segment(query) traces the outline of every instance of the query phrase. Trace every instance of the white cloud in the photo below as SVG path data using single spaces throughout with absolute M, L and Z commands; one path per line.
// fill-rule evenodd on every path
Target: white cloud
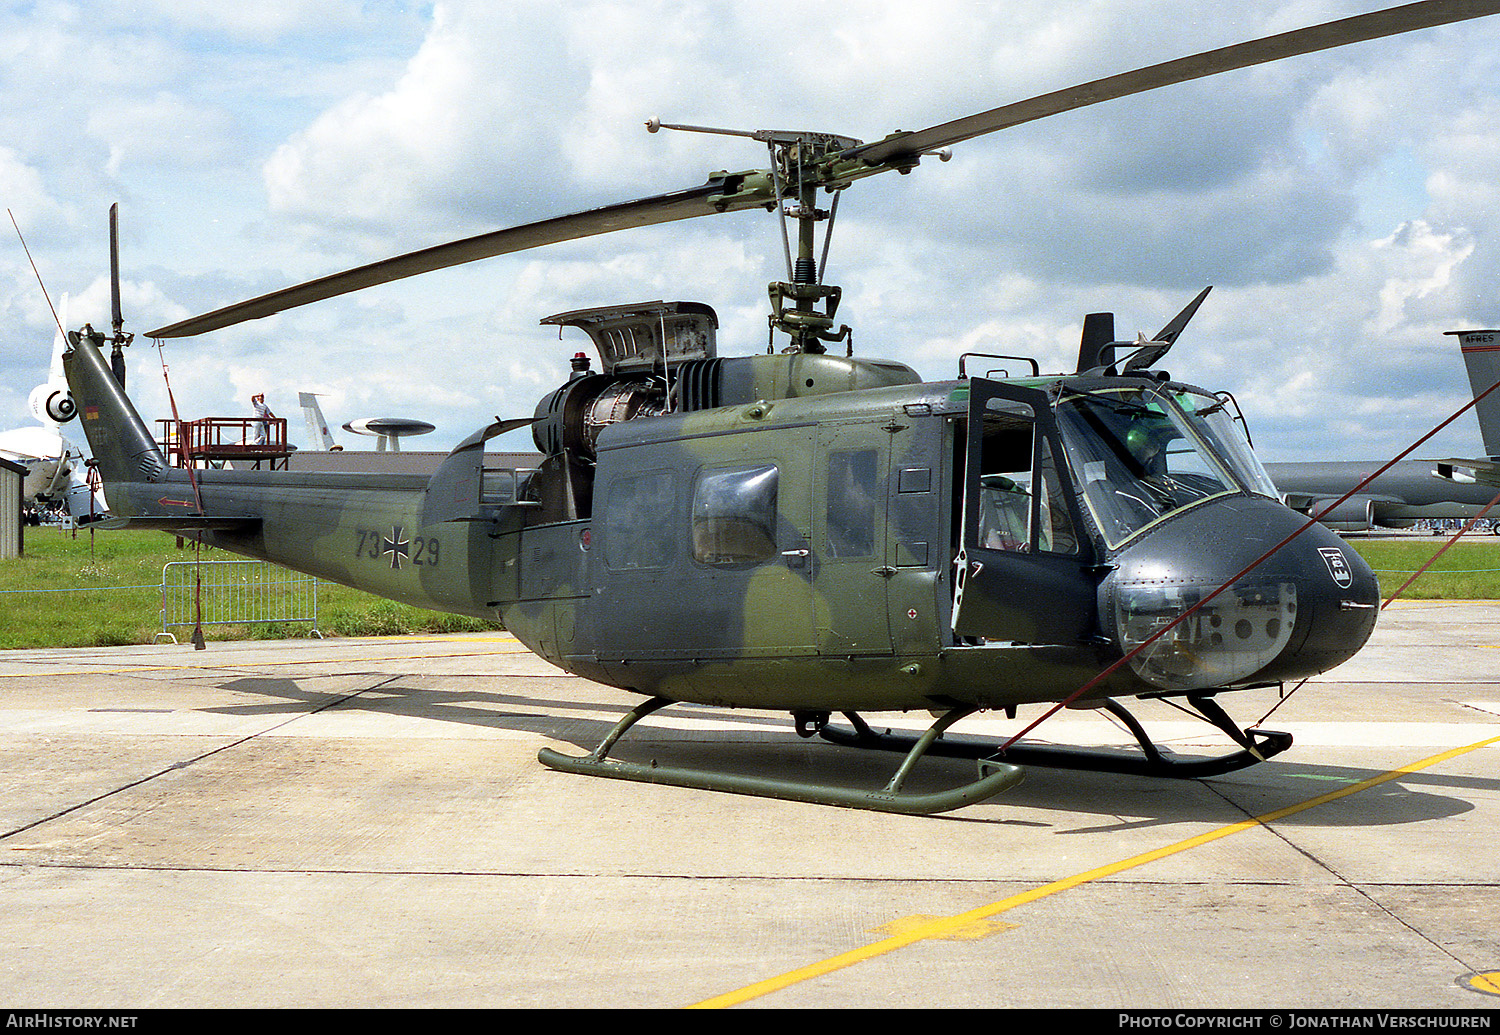
M 265 44 L 315 32 L 326 33 L 350 28 L 363 20 L 362 4 L 354 0 L 279 0 L 275 3 L 226 4 L 217 0 L 90 0 L 87 6 L 89 17 L 98 17 L 114 26 L 150 24 L 178 31 Z
M 535 104 L 531 94 L 537 82 L 552 83 L 559 74 L 557 41 L 544 45 L 551 26 L 538 27 L 524 17 L 524 5 L 481 8 L 492 13 L 487 32 L 477 31 L 472 19 L 442 4 L 435 9 L 433 26 L 399 81 L 383 94 L 350 96 L 278 148 L 264 167 L 269 203 L 274 212 L 335 227 L 388 226 L 439 219 L 448 228 L 472 210 L 527 210 L 528 195 L 540 203 L 539 214 L 548 212 L 547 199 L 536 192 L 558 168 L 555 130 L 548 125 L 553 107 Z
M 126 161 L 131 160 L 172 165 L 220 163 L 236 153 L 233 121 L 225 110 L 195 105 L 179 95 L 162 91 L 152 96 L 103 101 L 88 113 L 85 123 L 87 133 L 109 148 L 107 170 L 110 178 L 117 178 Z
M 1387 336 L 1410 321 L 1420 304 L 1448 288 L 1452 282 L 1455 269 L 1474 252 L 1475 244 L 1465 235 L 1436 233 L 1424 222 L 1405 224 L 1391 237 L 1374 242 L 1371 253 L 1376 259 L 1387 258 L 1390 270 L 1378 293 L 1379 309 L 1368 328 L 1372 335 Z
M 60 217 L 64 214 L 56 201 L 48 194 L 39 169 L 9 147 L 0 146 L 0 196 L 20 227 L 37 227 Z

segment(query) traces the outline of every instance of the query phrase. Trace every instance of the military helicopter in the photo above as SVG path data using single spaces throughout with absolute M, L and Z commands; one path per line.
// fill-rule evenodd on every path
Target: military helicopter
M 1049 375 L 1024 358 L 964 356 L 957 380 L 925 383 L 904 363 L 853 356 L 850 327 L 838 323 L 840 288 L 822 281 L 840 197 L 855 182 L 886 171 L 908 172 L 956 143 L 1047 116 L 1233 69 L 1498 12 L 1500 3 L 1427 0 L 1185 57 L 874 142 L 805 131 L 734 131 L 649 121 L 646 128 L 733 134 L 767 146 L 768 168 L 714 173 L 701 185 L 438 245 L 284 289 L 148 332 L 150 339 L 187 337 L 425 271 L 597 234 L 757 207 L 780 215 L 788 279 L 769 285 L 771 346 L 763 355 L 719 356 L 715 311 L 701 302 L 667 301 L 567 311 L 541 322 L 586 333 L 598 352 L 524 418 L 498 419 L 460 442 L 430 476 L 171 469 L 102 356 L 103 334 L 74 333 L 67 371 L 114 515 L 423 607 L 499 619 L 529 649 L 567 671 L 644 697 L 586 757 L 543 749 L 541 762 L 567 772 L 904 813 L 946 812 L 1006 790 L 1033 764 L 1179 777 L 1223 774 L 1286 750 L 1289 734 L 1235 725 L 1216 700 L 1226 690 L 1272 686 L 1327 670 L 1355 654 L 1372 634 L 1379 596 L 1374 574 L 1336 535 L 1283 507 L 1225 396 L 1175 380 L 1157 367 L 1207 295 L 1206 289 L 1150 340 L 1116 341 L 1109 313 L 1086 318 L 1076 372 Z M 890 783 L 877 790 L 634 762 L 609 757 L 620 737 L 649 713 L 675 702 L 790 712 L 799 735 L 906 753 Z M 1135 734 L 1141 750 L 1128 753 L 947 737 L 950 726 L 979 710 L 1065 703 L 1106 708 Z M 1119 698 L 1178 700 L 1235 741 L 1236 749 L 1210 759 L 1175 756 L 1157 747 Z M 973 781 L 929 794 L 903 790 L 908 773 L 928 753 L 977 759 Z M 534 469 L 485 470 L 488 439 L 529 425 L 542 458 Z M 875 733 L 863 713 L 929 710 L 936 719 L 915 739 Z

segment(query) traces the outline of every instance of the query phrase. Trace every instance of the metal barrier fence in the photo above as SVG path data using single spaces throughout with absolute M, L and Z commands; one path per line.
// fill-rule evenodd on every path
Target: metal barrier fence
M 312 635 L 319 637 L 317 579 L 264 562 L 251 560 L 170 562 L 162 568 L 162 632 L 156 636 L 157 643 L 166 637 L 177 643 L 177 637 L 168 630 L 173 627 L 194 627 L 202 625 L 252 624 L 278 622 L 310 622 Z

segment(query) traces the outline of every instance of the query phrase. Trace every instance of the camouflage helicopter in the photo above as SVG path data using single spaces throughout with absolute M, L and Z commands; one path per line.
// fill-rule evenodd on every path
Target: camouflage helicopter
M 1276 685 L 1330 669 L 1359 651 L 1373 630 L 1379 596 L 1374 574 L 1337 536 L 1282 506 L 1226 396 L 1174 380 L 1157 367 L 1207 294 L 1206 289 L 1151 340 L 1117 342 L 1109 313 L 1086 318 L 1075 372 L 968 375 L 963 358 L 957 380 L 926 383 L 904 363 L 855 356 L 837 315 L 841 289 L 822 281 L 840 196 L 856 181 L 891 169 L 903 173 L 955 143 L 1054 114 L 1250 65 L 1498 12 L 1500 2 L 1429 0 L 1273 36 L 1129 72 L 870 143 L 828 134 L 646 124 L 647 128 L 734 133 L 767 146 L 768 168 L 712 174 L 702 185 L 442 244 L 315 280 L 147 332 L 154 340 L 195 335 L 421 272 L 591 235 L 757 207 L 780 214 L 789 276 L 770 285 L 772 348 L 762 355 L 719 356 L 715 311 L 702 303 L 675 301 L 574 310 L 541 321 L 585 332 L 599 353 L 523 418 L 498 420 L 466 437 L 431 474 L 390 475 L 170 468 L 100 351 L 130 336 L 74 332 L 67 374 L 116 520 L 175 533 L 422 607 L 498 619 L 529 649 L 564 670 L 644 697 L 586 757 L 543 749 L 541 762 L 561 771 L 905 813 L 941 812 L 1003 792 L 1032 764 L 1181 777 L 1212 775 L 1256 763 L 1290 747 L 1289 734 L 1237 726 L 1216 701 L 1227 690 Z M 907 753 L 886 787 L 873 789 L 637 763 L 609 757 L 620 737 L 649 713 L 674 702 L 790 712 L 800 735 Z M 1141 750 L 1128 753 L 946 737 L 953 724 L 977 711 L 1063 702 L 1106 708 L 1135 734 Z M 1234 740 L 1236 747 L 1214 758 L 1185 758 L 1159 750 L 1119 698 L 1174 698 Z M 908 773 L 928 753 L 978 759 L 973 781 L 929 794 L 902 790 Z M 485 442 L 529 425 L 542 458 L 534 469 L 486 470 Z M 936 719 L 919 738 L 875 733 L 863 713 L 928 710 Z M 977 357 L 1020 370 L 1024 359 Z

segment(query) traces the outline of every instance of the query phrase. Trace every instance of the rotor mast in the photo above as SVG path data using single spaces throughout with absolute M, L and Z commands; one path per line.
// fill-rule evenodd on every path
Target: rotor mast
M 828 345 L 844 341 L 852 354 L 852 329 L 846 324 L 835 329 L 835 316 L 843 289 L 823 282 L 840 192 L 849 184 L 847 179 L 829 181 L 830 160 L 863 142 L 852 138 L 818 132 L 765 130 L 749 131 L 664 123 L 652 118 L 645 124 L 650 133 L 664 129 L 746 137 L 767 143 L 770 156 L 771 201 L 780 216 L 786 264 L 786 280 L 767 285 L 771 308 L 767 323 L 773 336 L 779 330 L 792 339 L 785 352 L 825 354 Z M 833 197 L 828 209 L 817 208 L 817 192 L 823 186 Z M 827 221 L 820 255 L 817 240 L 817 223 Z M 795 220 L 795 248 L 789 224 Z

